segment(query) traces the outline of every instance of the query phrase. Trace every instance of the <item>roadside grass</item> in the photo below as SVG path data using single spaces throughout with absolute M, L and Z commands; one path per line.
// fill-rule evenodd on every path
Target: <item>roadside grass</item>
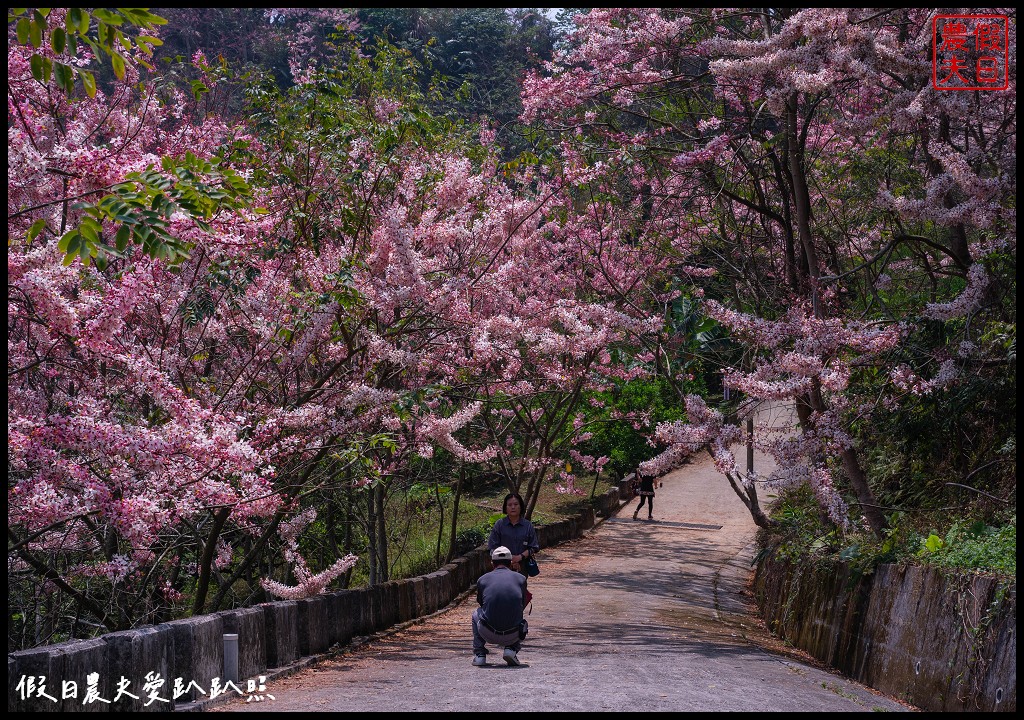
M 955 517 L 945 511 L 893 512 L 887 517 L 888 527 L 880 538 L 863 528 L 843 532 L 824 518 L 809 488 L 803 487 L 783 491 L 772 507 L 772 517 L 780 523 L 776 530 L 759 532 L 759 546 L 777 556 L 797 560 L 836 560 L 847 563 L 853 570 L 865 574 L 871 573 L 879 564 L 927 564 L 960 572 L 989 574 L 1004 579 L 1016 579 L 1016 515 L 1008 512 L 998 517 L 973 514 L 967 509 Z
M 391 579 L 401 579 L 430 573 L 445 563 L 450 545 L 452 502 L 448 501 L 445 506 L 440 548 L 438 553 L 438 527 L 442 520 L 440 511 L 436 504 L 420 510 L 411 518 L 403 499 L 399 496 L 392 505 L 391 510 L 395 527 L 404 526 L 405 530 L 391 540 Z M 505 483 L 476 479 L 466 490 L 460 499 L 456 556 L 486 541 L 491 526 L 501 515 L 502 502 L 508 491 Z M 592 477 L 581 484 L 583 495 L 568 495 L 557 492 L 554 482 L 547 482 L 542 487 L 531 520 L 537 526 L 549 524 L 571 517 L 592 505 L 591 489 L 595 498 L 614 486 L 608 478 L 599 479 L 595 489 Z M 365 578 L 361 575 L 352 577 L 352 586 L 365 585 Z

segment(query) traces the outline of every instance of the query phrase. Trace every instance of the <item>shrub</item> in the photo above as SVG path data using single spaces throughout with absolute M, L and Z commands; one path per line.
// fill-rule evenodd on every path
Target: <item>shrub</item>
M 977 570 L 1016 576 L 1016 522 L 1015 514 L 1009 523 L 997 529 L 980 521 L 969 523 L 965 521 L 955 522 L 942 540 L 935 532 L 922 542 L 918 555 L 924 562 L 934 565 L 962 570 Z
M 843 533 L 823 517 L 809 488 L 803 486 L 782 491 L 772 509 L 772 517 L 779 523 L 776 529 L 758 533 L 762 552 L 793 561 L 837 560 L 846 563 L 856 575 L 869 574 L 881 563 L 931 564 L 964 572 L 983 572 L 1016 577 L 1016 515 L 996 527 L 975 518 L 964 517 L 954 521 L 944 536 L 937 530 L 924 530 L 928 522 L 936 522 L 939 516 L 894 512 L 887 517 L 888 527 L 880 538 L 865 530 Z
M 462 555 L 477 547 L 485 542 L 489 534 L 489 527 L 485 522 L 476 526 L 459 531 L 456 535 L 456 555 Z

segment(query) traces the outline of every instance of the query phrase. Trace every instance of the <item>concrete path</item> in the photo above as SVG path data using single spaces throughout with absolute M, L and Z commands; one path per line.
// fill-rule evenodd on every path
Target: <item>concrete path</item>
M 428 619 L 286 677 L 270 678 L 266 692 L 276 699 L 246 703 L 240 699 L 218 707 L 214 711 L 543 711 L 903 711 L 912 709 L 820 667 L 767 635 L 755 613 L 748 587 L 755 528 L 745 508 L 705 454 L 666 476 L 655 500 L 655 521 L 631 520 L 636 499 L 580 539 L 539 553 L 541 575 L 529 581 L 534 597 L 528 637 L 519 655 L 524 666 L 509 668 L 492 648 L 487 667 L 472 667 L 470 615 L 475 605 L 474 593 Z M 757 454 L 754 468 L 767 473 L 769 459 Z M 768 413 L 759 422 L 784 422 Z

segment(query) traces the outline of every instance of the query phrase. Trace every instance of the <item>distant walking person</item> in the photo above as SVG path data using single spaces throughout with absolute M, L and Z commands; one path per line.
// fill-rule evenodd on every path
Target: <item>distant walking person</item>
M 648 519 L 653 521 L 653 500 L 655 496 L 655 480 L 653 476 L 649 476 L 643 475 L 638 468 L 636 473 L 640 480 L 640 487 L 638 494 L 640 497 L 640 501 L 633 514 L 633 519 L 636 520 L 640 511 L 646 502 L 648 507 Z
M 521 665 L 517 654 L 528 632 L 528 624 L 522 613 L 528 598 L 527 577 L 511 570 L 512 553 L 507 547 L 499 546 L 491 552 L 492 570 L 479 578 L 477 585 L 477 601 L 480 605 L 472 614 L 474 666 L 484 666 L 486 662 L 486 642 L 503 648 L 503 660 L 510 666 Z
M 488 539 L 488 550 L 492 552 L 501 545 L 512 551 L 511 568 L 525 575 L 526 569 L 523 561 L 532 556 L 540 549 L 536 532 L 531 522 L 522 516 L 525 511 L 525 504 L 519 493 L 509 493 L 504 498 L 502 511 L 506 516 L 495 522 Z

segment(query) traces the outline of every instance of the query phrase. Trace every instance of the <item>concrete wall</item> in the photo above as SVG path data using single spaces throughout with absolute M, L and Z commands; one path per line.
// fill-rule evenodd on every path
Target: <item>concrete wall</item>
M 978 575 L 958 575 L 931 567 L 882 565 L 869 575 L 858 575 L 843 563 L 793 563 L 769 558 L 759 564 L 755 574 L 755 596 L 769 630 L 856 680 L 928 711 L 1016 711 L 1016 586 Z
M 355 637 L 366 636 L 433 613 L 449 605 L 491 568 L 486 547 L 480 546 L 428 575 L 368 587 L 327 593 L 301 600 L 265 603 L 255 607 L 214 613 L 82 640 L 8 654 L 9 711 L 44 712 L 164 711 L 193 708 L 225 689 L 224 634 L 238 634 L 238 683 L 225 691 L 243 696 L 257 693 L 261 676 L 310 656 L 321 654 L 334 646 L 345 646 Z M 549 547 L 577 537 L 596 523 L 594 510 L 588 509 L 576 517 L 537 527 L 541 547 Z M 615 488 L 595 499 L 599 514 L 606 516 L 619 507 L 619 490 Z M 250 694 L 249 681 L 253 681 L 255 691 Z

